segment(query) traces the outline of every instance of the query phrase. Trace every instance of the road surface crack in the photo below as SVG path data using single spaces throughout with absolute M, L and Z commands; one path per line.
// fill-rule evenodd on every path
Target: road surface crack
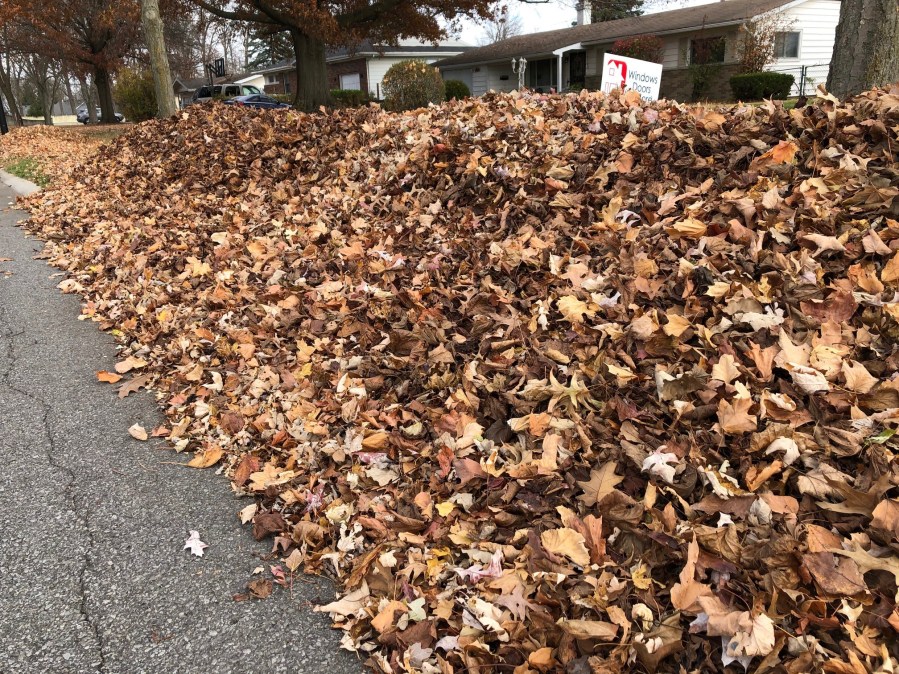
M 52 408 L 44 399 L 14 383 L 13 378 L 18 360 L 17 344 L 25 334 L 25 330 L 13 331 L 8 311 L 0 302 L 0 354 L 6 362 L 4 369 L 0 374 L 0 384 L 28 399 L 41 411 L 41 427 L 46 441 L 40 443 L 45 450 L 45 456 L 48 464 L 66 477 L 63 493 L 65 499 L 87 539 L 78 573 L 79 603 L 79 611 L 84 622 L 93 636 L 97 660 L 93 664 L 98 672 L 104 672 L 106 668 L 105 649 L 100 625 L 89 609 L 89 594 L 87 584 L 87 572 L 93 570 L 91 556 L 95 543 L 89 523 L 89 514 L 86 507 L 79 504 L 75 488 L 77 479 L 74 471 L 57 457 L 54 436 L 50 423 Z

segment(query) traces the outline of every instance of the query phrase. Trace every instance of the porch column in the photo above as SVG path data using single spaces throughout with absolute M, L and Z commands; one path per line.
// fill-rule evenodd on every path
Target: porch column
M 558 60 L 558 74 L 557 87 L 556 89 L 557 93 L 562 93 L 563 87 L 563 80 L 562 82 L 563 74 L 563 56 L 564 52 L 558 54 L 557 58 Z

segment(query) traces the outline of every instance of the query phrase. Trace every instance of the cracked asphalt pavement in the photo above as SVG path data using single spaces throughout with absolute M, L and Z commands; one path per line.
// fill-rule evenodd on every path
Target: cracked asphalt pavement
M 0 185 L 0 258 L 12 258 L 0 263 L 0 674 L 34 673 L 253 672 L 362 672 L 357 658 L 338 647 L 340 633 L 330 630 L 326 616 L 311 612 L 313 603 L 330 601 L 336 596 L 332 584 L 320 579 L 298 577 L 292 593 L 279 589 L 268 600 L 233 601 L 271 546 L 255 542 L 235 515 L 247 502 L 236 498 L 223 477 L 172 464 L 187 458 L 170 452 L 161 441 L 137 442 L 126 431 L 136 421 L 150 430 L 163 420 L 151 393 L 142 392 L 120 400 L 112 386 L 97 382 L 96 371 L 113 369 L 116 352 L 113 340 L 89 321 L 79 321 L 79 298 L 58 292 L 59 272 L 33 257 L 43 246 L 14 225 L 26 215 L 9 207 L 16 197 L 7 185 Z M 209 547 L 201 559 L 182 549 L 190 530 L 197 529 Z

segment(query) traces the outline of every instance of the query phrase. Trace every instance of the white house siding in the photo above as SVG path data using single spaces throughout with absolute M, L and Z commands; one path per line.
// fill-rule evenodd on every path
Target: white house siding
M 799 58 L 778 59 L 769 69 L 790 74 L 795 77 L 794 93 L 798 93 L 802 67 L 807 65 L 807 78 L 811 78 L 811 82 L 806 83 L 804 94 L 812 94 L 818 84 L 826 84 L 835 41 L 835 31 L 839 20 L 840 4 L 839 0 L 808 0 L 782 12 L 785 20 L 792 23 L 787 30 L 800 32 Z

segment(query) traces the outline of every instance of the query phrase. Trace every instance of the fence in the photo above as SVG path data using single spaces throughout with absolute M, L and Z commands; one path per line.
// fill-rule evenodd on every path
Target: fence
M 793 75 L 795 79 L 791 94 L 797 96 L 805 96 L 814 95 L 816 89 L 819 84 L 826 84 L 830 63 L 820 63 L 789 67 L 773 66 L 769 68 L 770 71 Z

